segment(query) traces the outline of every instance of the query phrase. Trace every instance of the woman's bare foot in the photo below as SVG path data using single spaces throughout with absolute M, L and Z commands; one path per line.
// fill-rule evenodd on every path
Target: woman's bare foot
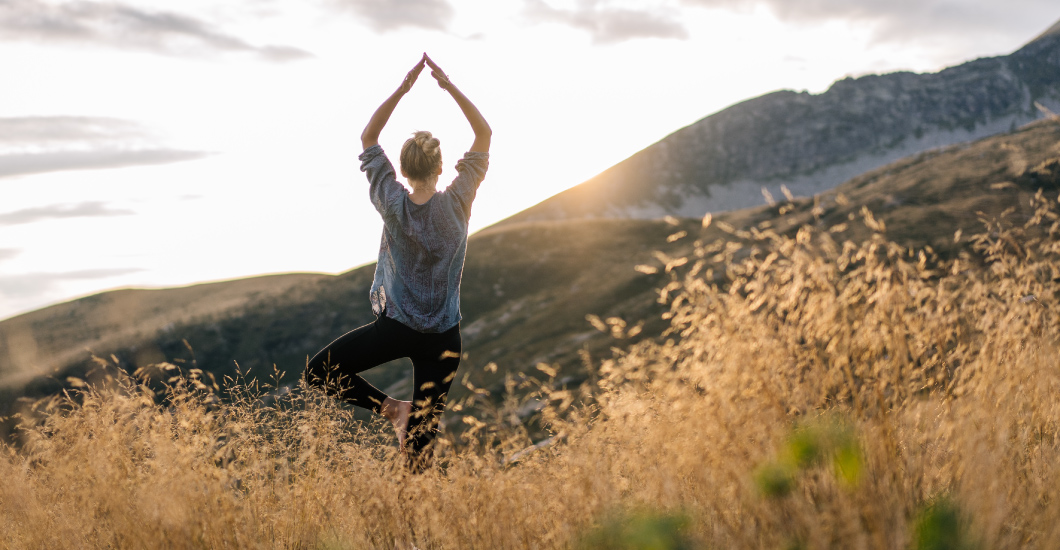
M 396 432 L 400 449 L 404 450 L 409 417 L 411 413 L 412 403 L 409 401 L 400 401 L 388 397 L 383 404 L 382 414 L 392 422 Z

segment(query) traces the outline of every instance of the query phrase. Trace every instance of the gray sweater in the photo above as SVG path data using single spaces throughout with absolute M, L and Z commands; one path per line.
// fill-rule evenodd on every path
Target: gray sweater
M 457 325 L 460 320 L 460 285 L 467 244 L 468 226 L 472 203 L 488 168 L 488 153 L 468 152 L 457 164 L 458 175 L 445 190 L 437 193 L 426 204 L 418 205 L 413 202 L 404 186 L 397 181 L 394 168 L 381 147 L 375 144 L 360 155 L 361 167 L 370 182 L 370 198 L 384 222 L 376 272 L 370 295 L 373 311 L 378 315 L 383 314 L 419 332 L 441 333 Z

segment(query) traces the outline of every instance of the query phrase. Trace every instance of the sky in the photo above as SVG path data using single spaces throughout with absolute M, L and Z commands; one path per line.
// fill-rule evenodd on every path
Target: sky
M 0 0 L 0 265 L 0 319 L 112 288 L 174 286 L 282 272 L 339 273 L 375 260 L 382 224 L 368 199 L 366 181 L 359 169 L 359 134 L 373 112 L 426 50 L 482 112 L 494 130 L 489 172 L 474 204 L 470 230 L 479 230 L 585 180 L 682 127 L 740 101 L 783 88 L 820 93 L 841 77 L 905 70 L 929 72 L 976 58 L 1010 53 L 1060 19 L 1056 0 L 355 0 L 98 1 Z M 395 160 L 402 143 L 414 130 L 430 130 L 441 140 L 445 167 L 441 186 L 455 177 L 455 163 L 474 141 L 471 129 L 450 97 L 425 73 L 397 108 L 379 141 Z

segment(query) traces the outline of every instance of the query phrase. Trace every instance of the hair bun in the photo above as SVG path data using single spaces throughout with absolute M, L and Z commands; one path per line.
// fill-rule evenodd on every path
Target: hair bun
M 417 131 L 414 135 L 414 141 L 428 157 L 434 157 L 440 146 L 440 141 L 432 136 L 431 132 L 427 131 Z
M 402 146 L 400 161 L 403 173 L 411 180 L 427 180 L 438 175 L 442 162 L 440 146 L 440 141 L 432 136 L 430 131 L 416 131 Z

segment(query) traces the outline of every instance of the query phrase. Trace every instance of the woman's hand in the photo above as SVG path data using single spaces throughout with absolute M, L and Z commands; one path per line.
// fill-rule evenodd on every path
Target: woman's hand
M 424 53 L 423 59 L 426 63 L 432 69 L 431 76 L 435 78 L 439 86 L 444 90 L 448 90 L 451 85 L 447 75 L 445 73 L 439 66 Z
M 378 144 L 379 135 L 389 119 L 394 109 L 402 97 L 410 90 L 423 69 L 426 58 L 426 53 L 407 74 L 400 87 L 381 105 L 377 109 L 362 132 L 361 137 L 362 147 L 365 149 Z
M 424 68 L 424 64 L 427 59 L 426 54 L 424 54 L 414 67 L 413 69 L 408 72 L 401 85 L 400 90 L 402 93 L 406 93 L 410 91 L 413 85 Z
M 447 91 L 455 100 L 470 124 L 475 134 L 475 139 L 469 152 L 488 152 L 491 142 L 492 130 L 477 108 L 456 86 L 452 84 L 443 70 L 431 59 L 424 53 L 423 60 L 432 70 L 431 74 L 436 80 L 441 88 Z

